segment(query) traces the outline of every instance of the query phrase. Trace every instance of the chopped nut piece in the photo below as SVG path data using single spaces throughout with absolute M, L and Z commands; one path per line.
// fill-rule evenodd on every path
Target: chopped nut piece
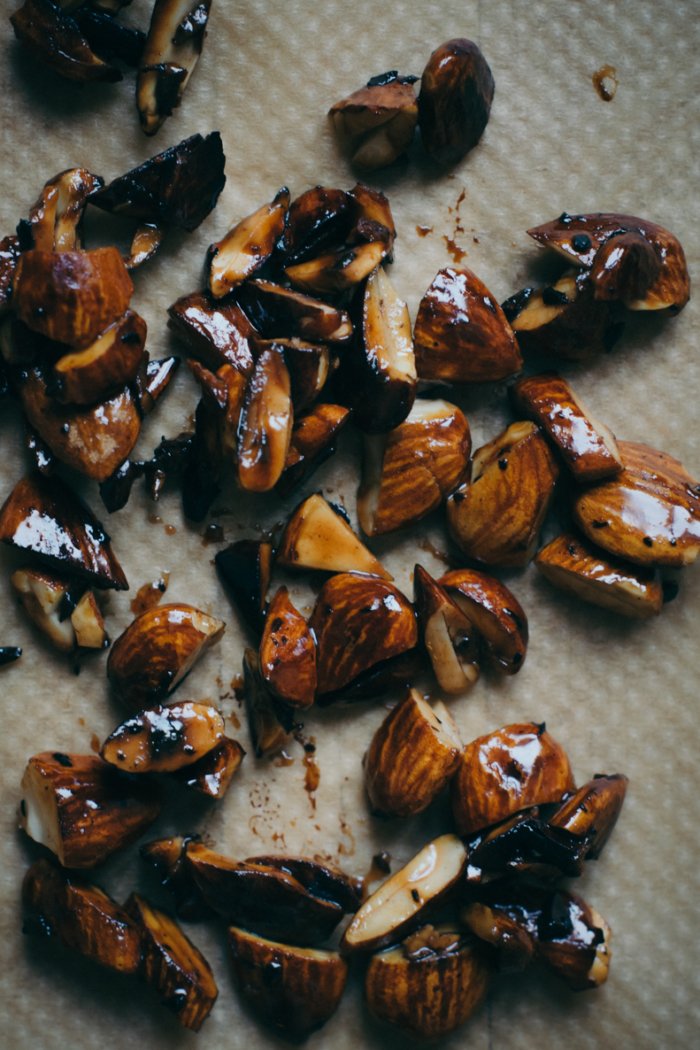
M 649 289 L 653 285 L 661 270 L 662 258 L 651 243 L 638 232 L 631 231 L 613 236 L 603 243 L 596 254 L 590 274 L 594 287 L 594 295 L 596 299 L 633 301 L 644 300 Z
M 499 972 L 517 972 L 522 970 L 533 960 L 536 940 L 519 917 L 515 917 L 505 909 L 481 902 L 473 902 L 460 911 L 460 922 L 481 940 L 493 945 L 499 951 Z
M 256 328 L 265 339 L 279 339 L 289 337 L 297 337 L 314 342 L 345 343 L 352 335 L 352 326 L 346 312 L 323 302 L 269 281 L 258 279 L 250 279 L 241 286 L 239 294 L 240 300 Z
M 417 645 L 415 647 L 370 667 L 346 685 L 316 698 L 316 705 L 322 708 L 338 703 L 349 704 L 380 698 L 386 699 L 387 694 L 401 695 L 421 675 L 427 670 L 427 659 L 423 648 Z
M 610 961 L 610 947 L 611 929 L 604 919 L 580 897 L 560 890 L 553 895 L 548 905 L 542 913 L 538 927 L 539 938 L 538 953 L 555 973 L 562 978 L 571 989 L 578 991 L 598 987 L 607 980 Z
M 606 775 L 598 774 L 562 803 L 548 821 L 551 826 L 562 828 L 579 837 L 587 839 L 586 859 L 598 859 L 611 834 L 619 816 L 626 794 L 628 779 L 624 774 Z
M 247 386 L 244 406 L 240 418 L 238 437 L 238 477 L 241 487 L 249 491 L 266 492 L 273 488 L 282 474 L 289 447 L 293 420 L 290 376 L 283 354 L 274 347 L 261 352 Z
M 261 673 L 258 655 L 255 650 L 247 648 L 244 653 L 243 667 L 244 675 L 245 697 L 249 728 L 254 754 L 258 758 L 265 754 L 273 754 L 285 745 L 294 730 L 298 728 L 295 723 L 292 709 L 272 695 Z
M 181 362 L 179 357 L 171 356 L 166 358 L 158 359 L 147 363 L 142 383 L 140 384 L 139 397 L 143 414 L 149 414 L 155 407 L 177 372 Z
M 295 708 L 306 708 L 313 704 L 316 687 L 316 644 L 304 618 L 290 601 L 287 588 L 283 586 L 278 589 L 269 606 L 260 647 L 259 664 L 262 675 L 272 693 L 279 699 Z
M 272 545 L 269 541 L 241 540 L 218 552 L 215 557 L 216 567 L 235 606 L 241 614 L 246 625 L 250 627 L 256 635 L 262 634 L 266 613 L 266 597 L 273 565 Z
M 422 74 L 420 95 L 418 99 L 419 122 L 423 144 L 429 155 L 438 163 L 445 166 L 455 166 L 477 145 L 488 122 L 495 89 L 494 80 L 487 62 L 476 44 L 464 38 L 448 40 L 433 52 Z
M 316 293 L 334 293 L 346 291 L 366 278 L 391 251 L 383 241 L 377 239 L 353 247 L 341 248 L 334 252 L 317 257 L 311 261 L 287 267 L 284 272 L 293 286 L 305 292 Z
M 123 260 L 128 271 L 136 268 L 154 256 L 163 241 L 165 234 L 165 227 L 147 223 L 143 223 L 137 227 L 132 240 L 129 256 Z
M 104 626 L 102 615 L 92 590 L 87 590 L 80 600 L 71 614 L 71 623 L 75 631 L 77 645 L 82 648 L 101 649 L 106 648 L 109 644 L 109 639 Z
M 167 707 L 161 706 L 142 711 L 112 732 L 103 745 L 101 755 L 105 761 L 126 772 L 142 774 L 148 772 L 171 772 L 192 764 L 219 744 L 223 738 L 224 721 L 216 709 L 208 705 L 188 702 Z
M 486 876 L 489 880 L 512 872 L 523 873 L 549 881 L 560 876 L 577 877 L 582 874 L 588 843 L 565 830 L 553 827 L 541 819 L 537 807 L 522 810 L 471 840 L 469 844 L 469 881 L 481 881 Z
M 187 861 L 186 852 L 188 843 L 199 839 L 198 834 L 151 841 L 141 846 L 139 852 L 142 859 L 155 867 L 161 876 L 161 886 L 174 895 L 177 916 L 186 921 L 198 921 L 210 918 L 214 913 L 205 902 L 195 882 L 191 867 Z M 196 763 L 186 769 L 186 773 L 196 767 Z
M 516 674 L 521 668 L 525 660 L 528 640 L 528 623 L 526 615 L 517 599 L 503 583 L 490 575 L 475 570 L 459 569 L 448 573 L 437 581 L 447 592 L 469 619 L 473 627 L 483 639 L 486 650 L 485 657 L 491 669 L 503 674 Z
M 258 348 L 261 354 L 267 351 L 281 353 L 283 357 L 289 373 L 291 398 L 294 413 L 301 412 L 314 403 L 320 394 L 328 378 L 330 365 L 330 355 L 327 347 L 305 341 L 296 337 L 289 339 L 278 339 L 271 341 L 259 341 Z
M 275 856 L 266 855 L 246 858 L 246 863 L 269 866 L 288 872 L 313 895 L 335 903 L 347 913 L 355 913 L 361 904 L 356 887 L 355 882 L 340 870 L 329 863 L 322 863 L 301 857 Z
M 333 106 L 329 112 L 340 140 L 363 134 L 363 138 L 353 152 L 352 163 L 358 167 L 371 170 L 393 163 L 411 143 L 418 120 L 418 108 L 413 84 L 415 77 L 400 77 L 394 74 L 372 79 L 367 85 Z
M 479 677 L 478 654 L 471 623 L 467 616 L 448 594 L 430 575 L 423 567 L 416 564 L 414 574 L 415 609 L 423 641 L 439 685 L 446 693 L 453 694 L 464 693 L 473 687 Z
M 138 68 L 146 41 L 146 34 L 132 26 L 118 21 L 102 11 L 82 6 L 75 12 L 74 19 L 93 50 L 118 58 L 127 65 L 133 68 Z M 99 0 L 94 6 L 99 7 Z M 62 3 L 64 10 L 66 5 Z
M 338 434 L 350 417 L 350 410 L 342 406 L 329 404 L 318 404 L 313 406 L 300 416 L 295 416 L 289 448 L 283 472 L 276 486 L 276 492 L 285 499 L 297 485 L 304 481 L 324 462 L 335 452 L 335 440 Z
M 207 796 L 219 799 L 224 797 L 232 779 L 246 753 L 240 744 L 235 739 L 225 738 L 222 742 L 195 763 L 175 772 L 174 776 L 189 788 Z
M 137 104 L 142 130 L 148 135 L 155 134 L 172 111 L 180 105 L 184 90 L 201 53 L 212 0 L 155 0 L 148 35 L 139 66 L 137 85 Z M 171 82 L 176 72 L 175 83 Z
M 62 403 L 90 404 L 103 399 L 109 394 L 113 393 L 135 378 L 143 357 L 147 331 L 146 323 L 136 312 L 128 311 L 125 316 L 114 323 L 101 334 L 93 344 L 84 350 L 62 356 L 53 367 L 53 376 L 56 386 L 55 396 Z
M 361 542 L 347 523 L 327 502 L 320 494 L 314 494 L 302 502 L 293 513 L 286 526 L 277 551 L 277 563 L 288 568 L 321 570 L 341 573 L 352 572 L 366 573 L 386 579 L 393 579 L 381 564 Z
M 65 170 L 47 182 L 39 198 L 31 210 L 29 220 L 34 249 L 61 252 L 82 249 L 82 220 L 87 203 L 102 189 L 104 183 L 102 179 L 81 168 Z
M 92 50 L 75 21 L 48 0 L 25 0 L 24 4 L 10 16 L 16 37 L 31 56 L 50 69 L 71 80 L 82 82 L 114 82 L 122 80 L 122 74 L 118 69 L 101 60 Z
M 283 242 L 286 266 L 304 262 L 344 241 L 350 226 L 349 196 L 342 190 L 317 186 L 302 194 L 292 202 L 286 218 Z
M 13 590 L 30 618 L 59 651 L 70 653 L 74 651 L 76 644 L 76 635 L 70 617 L 61 618 L 64 600 L 71 590 L 71 582 L 67 579 L 42 569 L 27 567 L 14 571 L 10 581 Z
M 247 377 L 253 372 L 255 361 L 251 347 L 257 333 L 240 305 L 230 300 L 215 300 L 207 290 L 179 298 L 169 309 L 170 327 L 185 340 L 190 349 L 205 366 L 217 370 L 229 362 Z
M 384 194 L 358 182 L 348 194 L 352 223 L 352 227 L 347 239 L 348 244 L 378 241 L 385 245 L 387 252 L 387 262 L 391 261 L 393 246 L 396 236 L 396 230 L 389 201 Z
M 233 226 L 222 240 L 212 245 L 209 250 L 208 262 L 209 274 L 208 285 L 215 298 L 220 298 L 239 285 L 256 271 L 269 259 L 284 228 L 285 217 L 290 204 L 289 190 L 284 187 L 278 191 L 272 202 L 263 206 Z

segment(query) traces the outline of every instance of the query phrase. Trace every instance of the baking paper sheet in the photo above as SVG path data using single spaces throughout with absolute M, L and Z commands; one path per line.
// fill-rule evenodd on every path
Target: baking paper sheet
M 138 130 L 132 75 L 119 85 L 79 88 L 43 71 L 21 53 L 6 19 L 15 3 L 2 2 L 0 77 L 3 112 L 0 235 L 11 231 L 53 173 L 80 164 L 110 179 L 191 133 L 221 129 L 229 178 L 217 209 L 192 236 L 174 231 L 157 257 L 134 274 L 134 307 L 148 320 L 151 357 L 182 349 L 166 330 L 166 308 L 175 298 L 200 286 L 205 246 L 287 184 L 295 195 L 317 183 L 350 188 L 356 178 L 334 143 L 325 115 L 330 105 L 386 69 L 419 75 L 432 49 L 453 36 L 477 41 L 492 68 L 497 88 L 490 121 L 480 146 L 450 176 L 436 174 L 414 146 L 410 160 L 367 180 L 388 194 L 399 233 L 391 277 L 414 317 L 420 298 L 438 269 L 452 262 L 444 237 L 452 239 L 499 300 L 550 272 L 525 230 L 562 212 L 609 211 L 638 214 L 669 227 L 684 243 L 692 278 L 697 272 L 698 4 L 585 0 L 382 2 L 378 0 L 214 0 L 205 49 L 180 109 L 150 141 Z M 598 991 L 576 995 L 539 969 L 498 980 L 483 1010 L 444 1045 L 485 1050 L 616 1047 L 620 1050 L 685 1050 L 698 1046 L 698 911 L 697 672 L 700 596 L 697 567 L 679 574 L 680 596 L 653 622 L 628 621 L 560 595 L 531 568 L 502 574 L 530 617 L 531 645 L 521 674 L 504 680 L 484 676 L 470 695 L 448 701 L 465 740 L 516 720 L 541 720 L 568 751 L 579 784 L 596 772 L 626 772 L 631 782 L 622 817 L 603 856 L 575 886 L 613 928 L 611 979 Z M 149 989 L 93 966 L 51 942 L 21 937 L 20 883 L 37 850 L 15 827 L 20 780 L 27 758 L 40 750 L 89 751 L 94 734 L 102 741 L 124 715 L 106 688 L 104 655 L 85 661 L 77 678 L 70 661 L 54 653 L 13 604 L 7 579 L 18 558 L 6 548 L 0 552 L 0 644 L 24 646 L 22 661 L 0 672 L 1 1044 L 13 1049 L 190 1047 L 259 1050 L 285 1045 L 255 1021 L 233 988 L 223 931 L 214 925 L 186 927 L 214 968 L 221 996 L 199 1036 L 180 1029 Z M 115 639 L 131 620 L 129 602 L 140 585 L 171 572 L 166 600 L 194 602 L 227 621 L 226 634 L 183 684 L 177 699 L 211 699 L 227 716 L 229 729 L 249 751 L 223 803 L 210 803 L 178 792 L 146 838 L 198 829 L 235 857 L 274 851 L 333 857 L 352 875 L 365 874 L 376 851 L 387 849 L 395 871 L 429 839 L 451 828 L 444 799 L 414 821 L 382 823 L 370 818 L 361 786 L 361 757 L 387 708 L 381 703 L 307 714 L 304 733 L 315 738 L 321 777 L 314 806 L 305 790 L 301 745 L 291 744 L 292 766 L 255 759 L 230 683 L 240 671 L 245 634 L 211 567 L 216 547 L 202 545 L 203 526 L 184 523 L 177 493 L 169 491 L 156 508 L 137 486 L 126 509 L 108 516 L 93 483 L 76 482 L 104 524 L 132 586 L 128 594 L 112 595 L 106 609 L 109 634 Z M 632 315 L 622 341 L 608 357 L 562 369 L 592 411 L 622 439 L 646 442 L 679 458 L 696 477 L 700 473 L 698 311 L 694 301 L 676 318 Z M 355 516 L 360 441 L 348 431 L 337 456 L 284 505 L 275 496 L 249 497 L 227 484 L 208 520 L 223 525 L 228 543 L 282 520 L 301 496 L 320 488 Z M 312 1050 L 400 1047 L 411 1041 L 368 1018 L 356 973 L 336 1017 L 307 1043 Z M 370 544 L 409 595 L 415 560 L 437 575 L 445 568 L 418 544 L 427 537 L 439 551 L 447 547 L 442 517 L 437 513 L 419 528 Z M 198 393 L 185 368 L 144 430 L 135 453 L 147 455 L 163 435 L 176 436 L 194 410 Z M 503 386 L 454 393 L 470 420 L 475 448 L 496 434 L 508 419 Z M 4 401 L 0 418 L 0 496 L 2 500 L 28 467 L 17 411 Z M 165 904 L 133 848 L 109 862 L 96 879 L 121 901 L 135 886 Z M 600 101 L 590 78 L 605 63 L 615 66 L 619 86 L 613 102 Z M 314 594 L 295 578 L 293 598 L 306 612 Z M 135 0 L 126 18 L 145 26 L 150 5 Z

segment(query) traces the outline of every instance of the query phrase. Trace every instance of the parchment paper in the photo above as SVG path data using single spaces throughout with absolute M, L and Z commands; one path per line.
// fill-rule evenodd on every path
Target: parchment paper
M 110 179 L 188 135 L 220 128 L 227 157 L 227 185 L 217 209 L 194 235 L 171 234 L 158 257 L 134 274 L 134 307 L 148 320 L 151 357 L 183 349 L 167 332 L 165 309 L 175 298 L 200 286 L 204 250 L 231 224 L 289 185 L 294 196 L 316 183 L 350 188 L 356 178 L 334 143 L 325 115 L 329 106 L 384 70 L 420 73 L 431 51 L 447 38 L 466 35 L 481 46 L 497 82 L 491 119 L 481 144 L 450 176 L 436 174 L 413 147 L 411 160 L 367 180 L 389 194 L 399 234 L 391 278 L 414 313 L 436 271 L 451 262 L 444 236 L 466 249 L 465 260 L 500 300 L 529 282 L 542 282 L 548 267 L 524 231 L 565 211 L 625 211 L 662 223 L 682 238 L 693 278 L 697 272 L 698 5 L 683 2 L 578 0 L 383 2 L 379 0 L 214 0 L 206 46 L 181 108 L 150 141 L 139 132 L 131 75 L 118 85 L 81 89 L 43 71 L 21 53 L 6 19 L 16 4 L 3 0 L 0 69 L 3 105 L 0 235 L 11 231 L 53 173 L 80 164 Z M 615 1047 L 619 1050 L 685 1050 L 698 1046 L 698 912 L 697 671 L 700 598 L 697 567 L 679 574 L 680 596 L 653 622 L 632 622 L 562 596 L 530 568 L 501 574 L 520 599 L 530 619 L 531 643 L 521 674 L 501 681 L 484 676 L 469 696 L 448 701 L 465 740 L 519 719 L 541 720 L 568 751 L 579 784 L 596 772 L 626 772 L 631 784 L 620 822 L 604 854 L 575 885 L 613 928 L 611 976 L 601 990 L 576 995 L 539 969 L 498 980 L 482 1012 L 445 1045 L 486 1050 Z M 37 850 L 15 827 L 20 780 L 27 759 L 39 750 L 88 751 L 122 720 L 123 712 L 107 692 L 104 655 L 85 661 L 78 678 L 15 607 L 8 581 L 16 556 L 0 551 L 0 644 L 24 646 L 22 660 L 0 674 L 1 1041 L 7 1048 L 243 1048 L 255 1050 L 285 1045 L 256 1022 L 233 989 L 223 931 L 215 925 L 186 927 L 211 962 L 220 988 L 219 1001 L 199 1036 L 180 1029 L 149 989 L 99 969 L 52 943 L 20 936 L 20 883 Z M 166 600 L 192 601 L 228 621 L 225 636 L 188 677 L 177 699 L 211 699 L 226 714 L 229 729 L 249 751 L 225 800 L 217 805 L 176 792 L 147 838 L 198 829 L 236 858 L 273 850 L 334 857 L 351 874 L 363 875 L 377 849 L 389 850 L 394 871 L 431 838 L 451 828 L 445 799 L 413 821 L 381 823 L 369 817 L 361 782 L 361 757 L 386 710 L 382 703 L 307 714 L 304 733 L 315 737 L 321 777 L 314 808 L 304 786 L 301 746 L 293 742 L 287 768 L 251 756 L 245 718 L 228 685 L 240 671 L 245 634 L 211 567 L 216 547 L 202 545 L 203 526 L 186 525 L 173 490 L 155 508 L 137 486 L 126 509 L 109 517 L 94 486 L 67 474 L 105 524 L 132 587 L 106 605 L 108 631 L 114 640 L 132 619 L 128 603 L 140 585 L 171 572 Z M 646 442 L 677 456 L 696 477 L 700 473 L 698 311 L 694 300 L 677 319 L 632 315 L 623 340 L 608 357 L 562 369 L 593 412 L 621 438 Z M 227 485 L 208 520 L 223 525 L 228 543 L 283 519 L 301 496 L 320 488 L 354 515 L 360 447 L 357 435 L 346 432 L 337 456 L 284 505 L 274 496 L 251 498 Z M 400 1047 L 411 1041 L 368 1018 L 356 973 L 336 1017 L 307 1043 L 313 1050 Z M 417 545 L 425 536 L 440 550 L 447 542 L 442 516 L 437 513 L 418 529 L 371 544 L 408 595 L 415 560 L 438 576 L 444 565 Z M 178 433 L 196 406 L 197 390 L 183 367 L 170 393 L 144 427 L 136 455 Z M 468 415 L 476 448 L 508 421 L 503 387 L 453 393 Z M 0 499 L 29 467 L 16 410 L 4 401 L 0 421 Z M 109 862 L 96 879 L 121 901 L 136 887 L 166 904 L 133 848 Z M 590 77 L 608 62 L 620 82 L 613 102 L 600 101 Z M 126 18 L 147 26 L 150 5 L 135 0 Z M 293 598 L 306 611 L 314 594 L 295 578 Z M 419 238 L 416 225 L 432 226 L 432 234 Z

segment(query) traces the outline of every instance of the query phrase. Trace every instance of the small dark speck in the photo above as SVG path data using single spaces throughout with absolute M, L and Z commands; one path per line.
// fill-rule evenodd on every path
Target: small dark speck
M 414 888 L 414 889 L 411 890 L 411 895 L 415 903 L 420 903 L 420 896 L 418 890 Z
M 26 817 L 26 810 L 25 801 L 23 798 L 20 803 L 20 807 L 21 813 L 23 817 Z
M 577 551 L 576 547 L 572 544 L 568 545 L 568 550 L 571 556 L 574 557 L 577 555 Z
M 589 250 L 591 246 L 591 241 L 588 235 L 584 234 L 576 234 L 572 239 L 571 243 L 575 252 L 585 252 Z
M 513 657 L 512 661 L 513 665 L 519 665 L 522 661 L 522 653 L 518 652 L 516 652 Z
M 504 457 L 498 460 L 498 465 L 501 470 L 504 471 L 507 469 L 508 462 L 507 458 Z
M 666 603 L 673 601 L 677 596 L 679 592 L 679 583 L 675 580 L 665 580 L 662 582 L 663 602 Z
M 650 537 L 646 536 L 643 539 L 643 543 L 648 547 L 652 547 L 653 543 L 652 539 Z
M 72 767 L 73 763 L 69 757 L 63 753 L 55 752 L 52 757 L 63 767 Z
M 309 742 L 304 745 L 304 751 L 307 753 L 315 753 L 316 749 L 315 745 Z
M 592 523 L 594 528 L 599 529 L 608 526 L 608 521 L 604 520 L 594 520 Z
M 462 502 L 463 501 L 465 497 L 465 493 L 456 493 L 453 497 L 453 501 L 458 504 Z
M 671 539 L 670 544 L 673 548 L 674 547 L 677 545 L 677 541 L 675 539 Z

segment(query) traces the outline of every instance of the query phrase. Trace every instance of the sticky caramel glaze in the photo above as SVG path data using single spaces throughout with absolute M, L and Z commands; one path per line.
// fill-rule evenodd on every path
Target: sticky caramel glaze
M 694 562 L 700 550 L 700 485 L 685 470 L 681 463 L 672 457 L 640 443 L 620 442 L 618 446 L 625 469 L 615 477 L 593 486 L 579 496 L 574 503 L 574 519 L 592 542 L 610 553 L 647 567 L 680 567 Z
M 170 573 L 164 573 L 159 580 L 144 584 L 138 591 L 135 597 L 131 600 L 130 605 L 131 611 L 136 617 L 159 604 L 167 589 Z

